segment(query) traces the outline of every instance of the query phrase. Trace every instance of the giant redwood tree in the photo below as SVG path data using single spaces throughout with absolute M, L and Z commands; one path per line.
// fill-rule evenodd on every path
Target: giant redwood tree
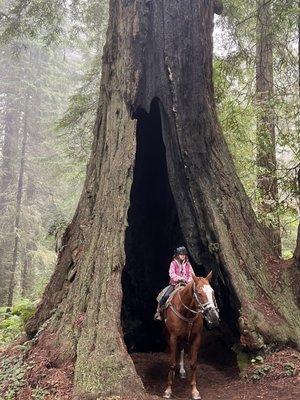
M 180 243 L 187 244 L 196 271 L 204 273 L 212 269 L 223 321 L 231 330 L 233 337 L 248 349 L 257 349 L 269 344 L 299 344 L 299 316 L 292 287 L 296 272 L 291 268 L 281 269 L 272 247 L 258 223 L 236 172 L 216 116 L 212 76 L 212 36 L 214 12 L 219 8 L 217 3 L 210 0 L 111 0 L 107 43 L 103 55 L 101 94 L 94 132 L 94 139 L 84 187 L 75 216 L 65 232 L 56 268 L 36 313 L 27 325 L 27 334 L 33 337 L 43 324 L 38 341 L 41 347 L 46 334 L 53 338 L 52 346 L 60 349 L 61 357 L 73 358 L 75 365 L 75 388 L 78 393 L 141 393 L 143 387 L 129 355 L 130 349 L 156 348 L 155 328 L 152 319 L 157 291 L 167 282 L 167 269 L 173 247 Z

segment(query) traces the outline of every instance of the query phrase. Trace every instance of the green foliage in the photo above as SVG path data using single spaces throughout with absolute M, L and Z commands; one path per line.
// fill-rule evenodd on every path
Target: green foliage
M 38 387 L 34 389 L 33 388 L 31 395 L 32 400 L 42 400 L 50 393 L 46 390 Z
M 254 364 L 258 364 L 256 363 L 261 364 L 264 362 L 264 361 L 262 356 L 259 355 L 251 359 L 251 363 Z
M 7 316 L 6 314 L 6 319 L 0 321 L 0 346 L 6 345 L 16 338 L 22 331 L 23 327 L 23 322 L 21 318 L 15 315 L 11 315 L 9 316 L 9 312 Z
M 88 41 L 90 46 L 97 44 L 98 48 L 102 47 L 101 43 L 94 33 L 102 29 L 107 17 L 108 0 L 94 0 L 90 1 L 80 0 L 71 0 L 67 2 L 64 0 L 3 0 L 0 4 L 0 42 L 7 44 L 11 42 L 15 43 L 16 48 L 23 46 L 23 41 L 30 40 L 39 40 L 45 45 L 62 43 L 67 37 L 72 43 L 80 38 Z
M 58 121 L 57 128 L 59 142 L 64 150 L 66 156 L 71 160 L 76 161 L 76 168 L 81 177 L 85 175 L 85 170 L 78 171 L 78 165 L 85 166 L 90 150 L 93 130 L 100 93 L 101 65 L 102 51 L 105 40 L 105 34 L 107 26 L 108 12 L 108 2 L 101 0 L 93 0 L 89 2 L 79 1 L 71 7 L 71 11 L 75 18 L 71 31 L 71 36 L 74 37 L 77 44 L 81 50 L 83 56 L 83 60 L 81 66 L 81 84 L 69 98 L 68 106 L 62 118 Z
M 216 88 L 216 94 L 219 120 L 223 129 L 224 134 L 229 146 L 234 159 L 237 171 L 245 187 L 250 198 L 254 201 L 255 197 L 256 182 L 255 179 L 256 175 L 255 170 L 255 138 L 256 130 L 254 105 L 247 100 L 247 92 L 240 98 L 239 88 L 243 87 L 252 77 L 245 74 L 240 75 L 238 70 L 234 77 L 229 77 L 229 71 L 232 67 L 232 60 L 229 56 L 229 60 L 226 59 L 216 58 L 214 64 L 214 80 Z M 236 87 L 235 91 L 232 87 Z
M 29 287 L 34 283 L 35 288 L 45 284 L 45 277 L 49 277 L 55 261 L 54 242 L 47 239 L 47 232 L 53 215 L 63 213 L 66 219 L 70 219 L 80 192 L 82 180 L 77 186 L 78 190 L 74 190 L 76 185 L 61 185 L 62 189 L 58 187 L 58 180 L 63 183 L 63 177 L 58 177 L 58 169 L 46 164 L 58 159 L 60 171 L 66 168 L 61 149 L 55 145 L 57 138 L 54 127 L 57 119 L 62 114 L 72 87 L 74 87 L 73 76 L 78 64 L 73 62 L 72 58 L 66 59 L 63 49 L 59 47 L 45 49 L 39 43 L 26 40 L 27 49 L 22 50 L 17 57 L 12 57 L 12 45 L 5 46 L 5 53 L 1 55 L 6 65 L 0 71 L 1 78 L 0 89 L 4 98 L 13 99 L 9 103 L 18 101 L 14 109 L 14 114 L 11 119 L 20 120 L 19 127 L 15 132 L 16 138 L 16 144 L 5 157 L 14 160 L 13 179 L 6 194 L 3 203 L 7 203 L 11 206 L 4 209 L 0 218 L 1 231 L 5 233 L 0 239 L 1 252 L 5 250 L 7 264 L 1 265 L 1 269 L 5 272 L 11 269 L 13 246 L 16 233 L 19 240 L 17 274 L 16 279 L 18 283 L 15 293 L 17 297 L 29 297 L 32 292 Z M 20 158 L 22 138 L 25 129 L 28 134 L 28 144 L 25 156 L 25 175 L 23 180 L 20 225 L 14 232 L 16 208 L 16 187 L 13 183 L 17 181 L 20 167 Z M 6 125 L 8 114 L 8 100 L 0 104 L 0 126 L 2 121 L 5 127 L 4 131 L 10 134 Z M 72 203 L 62 207 L 63 200 L 68 200 L 72 199 Z M 5 301 L 5 296 L 1 296 L 1 302 Z M 11 232 L 9 237 L 6 232 Z M 39 278 L 34 282 L 34 277 Z
M 261 112 L 256 103 L 255 67 L 256 59 L 256 31 L 257 3 L 249 0 L 243 1 L 224 0 L 224 9 L 223 16 L 217 18 L 216 43 L 217 43 L 214 64 L 214 78 L 216 98 L 220 122 L 234 159 L 237 171 L 252 202 L 253 208 L 257 212 L 261 197 L 257 188 L 257 179 L 258 171 L 256 159 L 258 145 L 256 136 L 257 124 Z M 272 24 L 273 52 L 274 92 L 270 101 L 275 117 L 277 169 L 277 178 L 279 189 L 279 202 L 273 208 L 273 214 L 257 214 L 259 219 L 266 225 L 273 225 L 279 215 L 284 258 L 289 258 L 292 254 L 295 246 L 299 208 L 297 181 L 297 172 L 300 164 L 299 144 L 300 140 L 299 117 L 298 57 L 296 44 L 298 32 L 297 17 L 298 3 L 294 0 L 271 0 L 272 6 Z
M 36 307 L 35 306 L 32 302 L 26 299 L 23 299 L 22 301 L 14 305 L 11 310 L 12 316 L 16 316 L 20 317 L 24 325 L 28 320 L 34 313 Z
M 291 363 L 285 363 L 283 366 L 285 373 L 286 376 L 290 377 L 292 376 L 296 376 L 298 372 L 296 367 L 295 364 Z
M 8 1 L 3 1 L 0 10 L 0 37 L 2 42 L 9 42 L 13 40 L 35 39 L 35 38 L 39 37 L 47 44 L 61 39 L 63 32 L 63 21 L 66 11 L 66 3 L 62 0 L 54 0 L 50 1 L 46 0 L 12 0 Z
M 251 364 L 256 367 L 255 368 L 254 371 L 251 372 L 249 376 L 249 378 L 255 381 L 259 380 L 264 377 L 271 371 L 275 368 L 274 367 L 266 363 L 264 363 L 264 360 L 262 356 L 258 355 L 251 359 Z
M 16 395 L 20 390 L 26 384 L 25 375 L 29 367 L 24 364 L 21 356 L 15 357 L 8 357 L 4 359 L 0 360 L 0 400 L 14 400 Z
M 250 361 L 250 357 L 249 354 L 246 353 L 240 350 L 241 351 L 237 351 L 236 358 L 237 358 L 237 362 L 241 377 L 242 375 L 243 377 L 245 369 L 249 366 Z
M 257 367 L 250 377 L 252 380 L 257 381 L 266 376 L 269 372 L 273 370 L 273 368 L 271 365 L 265 364 L 263 366 Z
M 87 160 L 89 155 L 93 128 L 99 96 L 101 72 L 101 59 L 107 20 L 108 1 L 99 0 L 86 1 L 80 0 L 46 2 L 42 0 L 21 1 L 17 0 L 0 1 L 0 44 L 1 48 L 0 59 L 0 128 L 4 136 L 11 137 L 8 128 L 15 133 L 16 139 L 8 154 L 3 153 L 2 137 L 0 137 L 0 153 L 1 169 L 3 157 L 9 161 L 12 177 L 8 190 L 3 190 L 4 198 L 0 197 L 0 203 L 6 205 L 0 216 L 0 252 L 5 255 L 0 266 L 0 303 L 5 304 L 10 276 L 14 240 L 17 234 L 19 242 L 16 277 L 17 285 L 13 296 L 17 300 L 25 296 L 33 300 L 39 297 L 52 272 L 56 257 L 55 248 L 64 229 L 61 229 L 53 235 L 50 228 L 58 221 L 64 221 L 64 228 L 72 217 L 82 189 Z M 18 229 L 14 229 L 16 210 L 16 195 L 22 138 L 26 126 L 28 133 L 28 144 L 25 157 L 25 173 L 22 192 L 20 225 Z M 13 127 L 7 124 L 8 119 L 15 121 Z M 0 172 L 0 187 L 2 172 L 2 168 Z
M 35 305 L 30 301 L 24 298 L 23 300 L 14 305 L 12 308 L 2 307 L 0 309 L 0 347 L 8 344 L 23 332 L 24 325 L 27 321 L 33 314 L 35 310 Z

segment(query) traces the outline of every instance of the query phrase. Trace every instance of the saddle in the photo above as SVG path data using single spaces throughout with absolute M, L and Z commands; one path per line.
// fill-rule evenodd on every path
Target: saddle
M 165 310 L 167 308 L 168 308 L 171 303 L 172 300 L 176 293 L 181 290 L 187 285 L 183 283 L 178 283 L 175 287 L 171 294 L 169 296 L 164 305 Z M 169 286 L 167 286 L 158 294 L 157 299 L 156 299 L 159 304 L 162 298 L 168 290 Z

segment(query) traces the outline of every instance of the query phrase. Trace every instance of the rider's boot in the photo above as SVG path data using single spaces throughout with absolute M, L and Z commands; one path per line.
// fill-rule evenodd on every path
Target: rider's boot
M 161 313 L 162 315 L 162 310 L 160 306 L 158 304 L 156 312 L 154 316 L 154 320 L 157 320 L 162 321 L 162 317 Z

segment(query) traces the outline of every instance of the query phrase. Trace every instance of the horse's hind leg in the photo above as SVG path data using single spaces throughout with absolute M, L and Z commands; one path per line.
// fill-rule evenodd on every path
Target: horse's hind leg
M 169 370 L 167 383 L 167 387 L 164 393 L 163 397 L 167 399 L 170 399 L 172 395 L 172 386 L 175 374 L 176 362 L 177 343 L 177 339 L 175 335 L 170 335 L 169 345 L 170 349 L 170 366 Z
M 184 350 L 183 348 L 180 352 L 180 363 L 179 361 L 180 368 L 179 372 L 180 376 L 181 379 L 185 379 L 186 377 L 186 373 L 184 363 Z

